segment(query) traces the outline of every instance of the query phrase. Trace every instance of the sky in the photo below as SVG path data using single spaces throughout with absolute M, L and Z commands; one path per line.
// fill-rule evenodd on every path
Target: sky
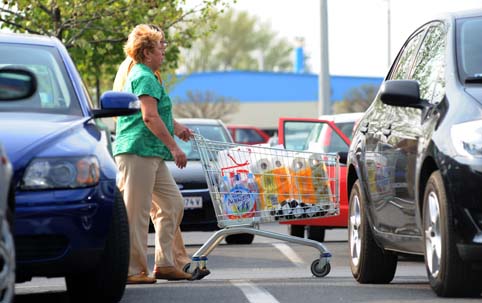
M 370 76 L 384 77 L 388 70 L 388 66 L 395 57 L 408 36 L 418 27 L 435 16 L 444 12 L 455 11 L 477 8 L 482 8 L 482 0 L 327 0 L 329 57 L 329 69 L 331 75 Z M 238 0 L 232 7 L 236 10 L 242 10 L 258 17 L 259 21 L 269 23 L 273 31 L 278 33 L 278 37 L 282 37 L 295 43 L 296 37 L 304 37 L 304 51 L 310 58 L 308 62 L 312 72 L 318 73 L 320 69 L 320 0 Z M 388 11 L 390 11 L 390 35 L 388 34 Z M 390 61 L 388 57 L 388 44 L 390 36 Z

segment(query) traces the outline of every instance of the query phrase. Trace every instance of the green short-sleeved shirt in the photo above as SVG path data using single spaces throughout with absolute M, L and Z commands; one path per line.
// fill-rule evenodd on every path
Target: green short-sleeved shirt
M 143 120 L 141 112 L 132 115 L 119 117 L 118 116 L 116 130 L 116 137 L 113 154 L 116 155 L 127 153 L 148 157 L 160 157 L 166 160 L 173 160 L 172 155 L 166 146 L 148 129 Z M 139 97 L 143 95 L 148 95 L 154 98 L 158 101 L 157 106 L 159 114 L 171 135 L 174 136 L 174 129 L 172 111 L 172 104 L 170 98 L 150 68 L 143 64 L 138 63 L 132 68 L 127 79 L 124 87 L 124 91 L 132 93 Z

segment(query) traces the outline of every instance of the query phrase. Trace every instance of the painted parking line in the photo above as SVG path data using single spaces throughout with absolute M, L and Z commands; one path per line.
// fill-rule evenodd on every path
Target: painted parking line
M 294 264 L 298 267 L 303 267 L 305 266 L 303 261 L 302 260 L 298 255 L 291 247 L 284 243 L 273 243 L 272 245 L 276 248 L 284 255 Z
M 249 302 L 254 303 L 279 303 L 279 301 L 274 297 L 266 290 L 263 288 L 261 288 L 250 282 L 245 280 L 232 280 L 231 283 L 232 284 L 240 289 L 247 298 Z

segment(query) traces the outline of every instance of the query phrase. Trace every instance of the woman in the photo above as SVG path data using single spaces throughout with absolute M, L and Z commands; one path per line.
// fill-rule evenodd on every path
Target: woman
M 119 117 L 117 121 L 114 155 L 120 172 L 118 185 L 123 194 L 128 214 L 131 244 L 129 273 L 127 283 L 155 283 L 156 279 L 179 280 L 185 279 L 192 280 L 193 276 L 179 268 L 186 268 L 190 261 L 185 250 L 179 226 L 183 217 L 184 205 L 182 196 L 164 161 L 173 159 L 177 167 L 184 168 L 187 162 L 186 156 L 173 139 L 173 134 L 186 141 L 193 135 L 190 130 L 173 119 L 170 99 L 155 74 L 159 69 L 164 58 L 166 43 L 162 32 L 147 25 L 137 25 L 130 34 L 124 50 L 133 61 L 124 86 L 124 90 L 136 94 L 141 102 L 141 112 L 130 116 Z M 148 276 L 147 261 L 147 242 L 149 214 L 156 230 L 155 243 L 155 257 L 154 278 Z

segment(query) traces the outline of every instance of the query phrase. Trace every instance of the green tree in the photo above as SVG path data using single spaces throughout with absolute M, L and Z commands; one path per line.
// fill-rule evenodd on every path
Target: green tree
M 0 27 L 9 29 L 15 32 L 22 32 L 52 36 L 56 37 L 63 42 L 72 57 L 84 79 L 90 87 L 96 87 L 95 91 L 98 97 L 101 89 L 110 89 L 117 67 L 124 58 L 122 47 L 129 33 L 135 25 L 142 23 L 150 23 L 158 25 L 163 29 L 170 44 L 167 50 L 165 62 L 163 66 L 163 72 L 169 74 L 177 68 L 181 47 L 189 49 L 194 41 L 212 30 L 210 24 L 215 18 L 219 12 L 216 7 L 227 7 L 230 0 L 205 0 L 199 5 L 188 9 L 184 8 L 186 0 L 39 0 L 35 1 L 27 0 L 4 0 L 0 5 Z
M 235 114 L 239 109 L 239 101 L 234 99 L 218 95 L 211 91 L 187 91 L 185 99 L 176 98 L 174 101 L 173 111 L 175 116 L 179 118 L 202 118 L 221 119 L 227 123 L 229 120 L 229 115 Z
M 293 46 L 286 40 L 281 38 L 277 38 L 277 33 L 273 32 L 268 24 L 259 22 L 255 16 L 251 16 L 246 12 L 236 12 L 230 8 L 226 13 L 219 16 L 216 22 L 216 29 L 212 34 L 205 38 L 196 42 L 191 49 L 185 51 L 186 55 L 185 67 L 188 72 L 205 71 L 248 70 L 261 70 L 270 71 L 277 70 L 284 71 L 292 69 L 292 54 Z
M 347 92 L 343 100 L 335 103 L 333 106 L 333 114 L 356 112 L 364 112 L 370 105 L 376 96 L 378 90 L 378 86 L 373 85 L 369 84 L 365 84 L 358 87 L 353 88 Z

